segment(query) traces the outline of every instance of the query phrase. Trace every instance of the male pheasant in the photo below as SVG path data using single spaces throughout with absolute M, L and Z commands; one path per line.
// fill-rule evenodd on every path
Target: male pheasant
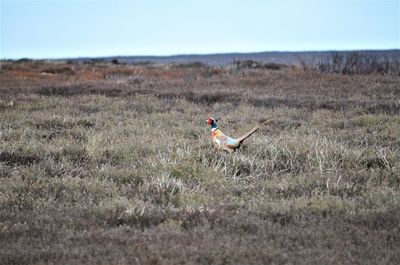
M 217 122 L 218 121 L 213 118 L 209 117 L 207 120 L 208 125 L 212 126 L 211 127 L 211 133 L 212 141 L 214 145 L 217 149 L 221 149 L 229 152 L 230 153 L 234 151 L 241 146 L 241 145 L 245 139 L 246 139 L 259 129 L 260 127 L 270 121 L 272 120 L 268 120 L 261 123 L 246 133 L 242 136 L 236 139 L 230 137 L 221 132 L 218 127 Z

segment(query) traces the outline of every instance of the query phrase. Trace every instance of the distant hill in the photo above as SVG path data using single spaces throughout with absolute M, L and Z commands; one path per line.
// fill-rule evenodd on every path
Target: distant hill
M 210 65 L 225 65 L 231 63 L 235 60 L 252 60 L 267 63 L 275 63 L 292 65 L 299 64 L 301 60 L 308 64 L 320 59 L 325 58 L 331 55 L 332 51 L 313 51 L 291 52 L 273 52 L 243 53 L 232 53 L 210 54 L 199 55 L 197 54 L 179 55 L 165 56 L 117 56 L 109 57 L 87 58 L 76 58 L 71 60 L 76 61 L 81 61 L 81 62 L 97 60 L 103 60 L 108 61 L 117 60 L 121 63 L 141 63 L 145 62 L 152 63 L 187 63 L 198 62 Z M 356 51 L 363 54 L 367 54 L 383 58 L 393 58 L 399 60 L 400 58 L 400 49 L 395 49 L 393 50 L 360 50 Z M 355 51 L 353 51 L 337 51 L 342 54 L 347 54 Z

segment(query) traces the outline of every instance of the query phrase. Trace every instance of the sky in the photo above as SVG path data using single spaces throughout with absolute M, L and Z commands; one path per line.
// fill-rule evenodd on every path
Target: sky
M 400 0 L 389 1 L 385 0 L 283 0 L 279 1 L 259 0 L 140 0 L 63 0 L 0 0 L 0 58 L 6 59 L 29 58 L 55 58 L 130 55 L 159 55 L 278 51 L 344 50 L 365 49 L 400 49 Z

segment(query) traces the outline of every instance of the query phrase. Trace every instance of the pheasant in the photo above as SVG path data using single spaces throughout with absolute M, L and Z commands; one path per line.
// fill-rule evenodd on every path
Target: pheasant
M 272 120 L 269 120 L 265 121 L 256 126 L 242 136 L 236 139 L 230 137 L 221 132 L 218 127 L 217 122 L 218 121 L 213 118 L 209 117 L 207 120 L 208 125 L 212 126 L 211 127 L 211 133 L 212 141 L 214 145 L 217 149 L 221 149 L 229 152 L 230 153 L 234 151 L 238 148 L 240 147 L 244 140 L 251 136 L 254 132 L 255 132 L 263 125 Z

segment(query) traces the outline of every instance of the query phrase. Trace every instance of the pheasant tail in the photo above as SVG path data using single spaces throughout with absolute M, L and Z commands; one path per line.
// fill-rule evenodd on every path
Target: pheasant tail
M 269 122 L 273 120 L 271 119 L 269 120 L 267 120 L 263 122 L 256 126 L 252 129 L 239 138 L 238 139 L 240 143 L 242 142 L 249 137 L 260 128 L 260 127 Z

